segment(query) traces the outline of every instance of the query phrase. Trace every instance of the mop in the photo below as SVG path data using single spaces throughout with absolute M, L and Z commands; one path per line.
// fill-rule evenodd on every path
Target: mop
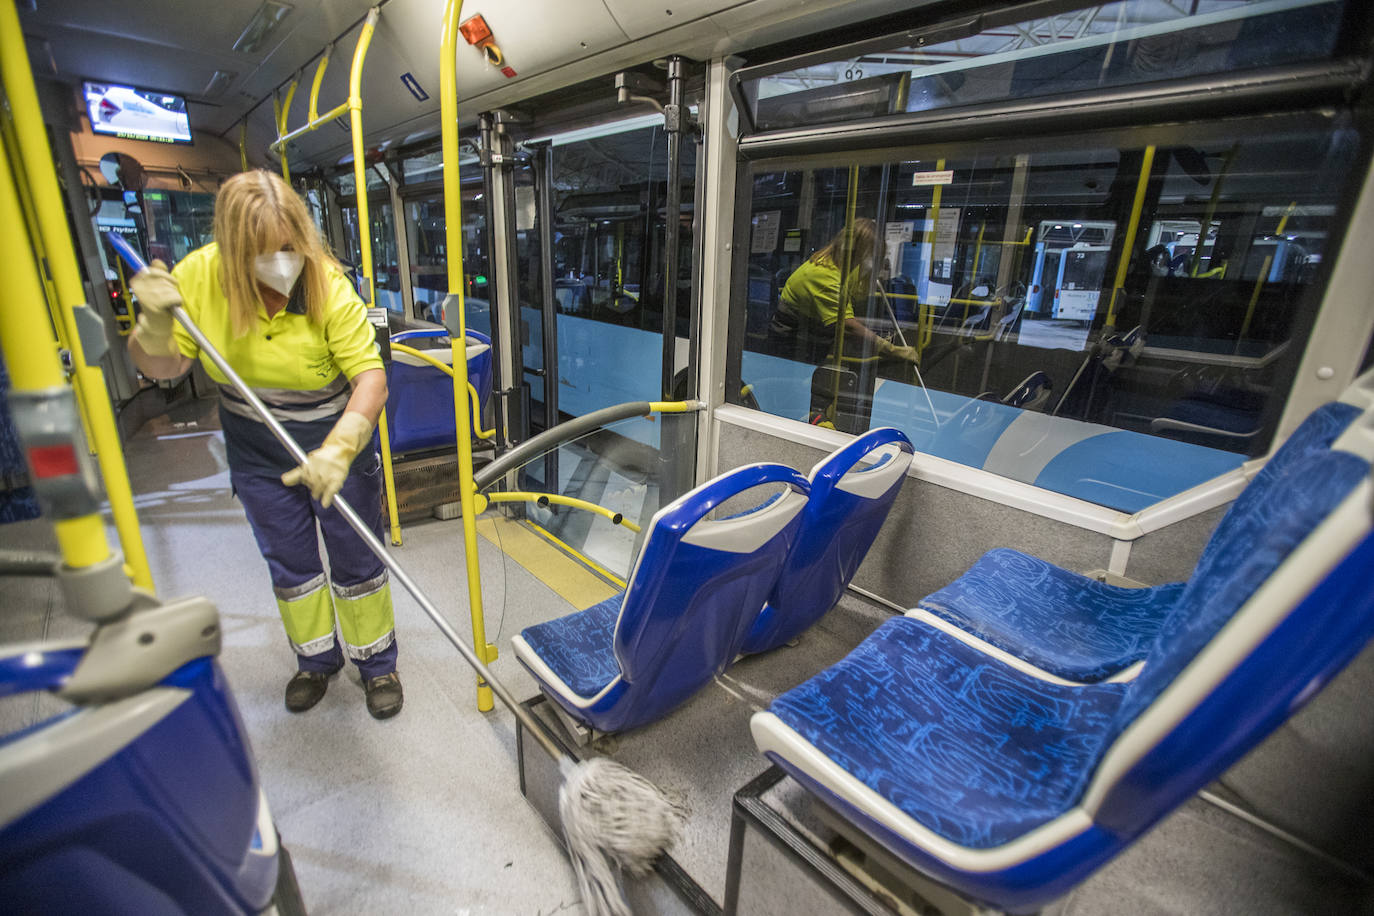
M 668 801 L 652 783 L 615 761 L 596 757 L 580 762 L 565 752 L 487 667 L 392 556 L 342 496 L 335 496 L 332 504 L 461 655 L 558 765 L 564 782 L 560 792 L 560 810 L 568 851 L 583 893 L 583 902 L 592 916 L 631 916 L 616 875 L 618 869 L 635 876 L 649 873 L 656 859 L 675 841 L 685 816 L 681 808 Z M 179 305 L 171 312 L 204 353 L 249 404 L 298 464 L 306 462 L 306 454 Z M 146 266 L 141 256 L 119 234 L 108 232 L 106 238 L 135 273 Z

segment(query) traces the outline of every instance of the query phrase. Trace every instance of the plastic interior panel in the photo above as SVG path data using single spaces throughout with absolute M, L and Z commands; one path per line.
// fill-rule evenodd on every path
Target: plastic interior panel
M 868 431 L 821 461 L 811 470 L 812 487 L 800 530 L 766 606 L 759 613 L 742 648 L 748 654 L 768 651 L 792 640 L 822 617 L 839 599 L 857 571 L 891 510 L 913 453 L 912 445 L 902 431 L 888 427 Z M 862 470 L 859 463 L 867 456 L 895 449 L 897 454 L 876 465 Z
M 682 543 L 701 547 L 712 550 L 736 553 L 750 553 L 762 546 L 791 522 L 807 503 L 807 497 L 794 491 L 787 491 L 778 498 L 771 497 L 766 507 L 720 520 L 702 519 L 681 537 Z
M 0 828 L 0 896 L 14 913 L 48 911 L 54 888 L 62 888 L 64 906 L 71 912 L 106 912 L 236 914 L 261 912 L 270 902 L 277 875 L 276 846 L 260 839 L 261 800 L 256 771 L 242 723 L 221 670 L 210 658 L 189 662 L 158 685 L 190 692 L 189 699 L 54 797 Z
M 796 494 L 806 494 L 810 485 L 797 471 L 780 465 L 756 464 L 736 469 L 689 492 L 657 513 L 628 585 L 613 638 L 614 653 L 621 670 L 620 687 L 577 714 L 595 728 L 607 732 L 623 730 L 657 718 L 699 689 L 738 655 L 744 636 L 774 583 L 801 521 L 800 503 L 786 498 L 751 516 L 774 516 L 787 519 L 768 541 L 749 554 L 684 543 L 684 535 L 713 510 L 732 497 L 760 485 L 785 484 Z

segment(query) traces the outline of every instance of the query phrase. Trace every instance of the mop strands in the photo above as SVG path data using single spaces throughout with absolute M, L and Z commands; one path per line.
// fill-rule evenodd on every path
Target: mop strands
M 564 782 L 560 791 L 559 808 L 568 848 L 585 905 L 592 916 L 631 916 L 616 875 L 617 868 L 631 875 L 646 875 L 659 855 L 675 841 L 686 815 L 680 807 L 670 803 L 653 784 L 624 766 L 606 758 L 592 758 L 577 764 L 565 755 L 559 760 Z

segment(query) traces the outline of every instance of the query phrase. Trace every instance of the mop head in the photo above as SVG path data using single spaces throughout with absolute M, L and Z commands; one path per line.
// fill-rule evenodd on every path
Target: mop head
M 637 876 L 648 872 L 657 858 L 675 841 L 685 818 L 685 812 L 667 799 L 652 783 L 622 765 L 605 758 L 592 758 L 575 764 L 563 758 L 564 782 L 560 792 L 560 812 L 569 850 L 585 905 L 591 916 L 631 916 L 618 881 L 618 870 Z

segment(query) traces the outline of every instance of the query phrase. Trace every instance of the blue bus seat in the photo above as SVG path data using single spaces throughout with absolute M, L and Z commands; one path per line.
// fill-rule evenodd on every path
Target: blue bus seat
M 733 661 L 776 580 L 801 523 L 809 484 L 796 470 L 775 464 L 752 464 L 730 471 L 692 490 L 656 513 L 624 591 L 592 608 L 524 629 L 513 641 L 516 654 L 546 694 L 574 718 L 603 733 L 621 732 L 657 719 L 695 693 Z M 765 484 L 783 490 L 747 511 L 722 520 L 707 516 L 725 501 Z
M 1374 409 L 1367 408 L 1330 447 L 1280 461 L 1266 480 L 1253 484 L 1225 521 L 1229 534 L 1210 545 L 1147 649 L 1141 673 L 1130 683 L 1073 684 L 983 653 L 971 639 L 906 616 L 887 621 L 841 663 L 780 697 L 750 723 L 759 749 L 861 830 L 917 869 L 975 901 L 1011 912 L 1029 912 L 1062 895 L 1244 755 L 1311 697 L 1374 638 L 1374 478 Z
M 920 601 L 911 616 L 932 615 L 1061 678 L 1081 682 L 1094 682 L 1117 676 L 1145 657 L 1164 620 L 1182 598 L 1186 585 L 1177 582 L 1144 588 L 1124 588 L 1099 582 L 1016 550 L 996 548 L 982 556 L 963 576 Z M 1205 546 L 1198 569 L 1242 532 L 1243 522 L 1272 497 L 1276 481 L 1285 478 L 1293 462 L 1326 451 L 1362 412 L 1355 403 L 1333 402 L 1315 410 L 1274 454 L 1229 509 Z
M 0 776 L 6 788 L 0 796 L 0 896 L 7 912 L 252 914 L 263 913 L 272 901 L 282 850 L 262 791 L 243 724 L 219 664 L 208 655 L 185 663 L 155 685 L 128 696 L 76 707 L 0 738 Z M 61 690 L 77 670 L 87 651 L 79 641 L 8 646 L 0 656 L 0 697 Z
M 902 431 L 886 426 L 862 434 L 815 465 L 808 478 L 812 487 L 799 532 L 768 600 L 750 630 L 742 649 L 745 655 L 767 651 L 794 640 L 835 605 L 863 561 L 891 509 L 913 455 L 913 446 Z
M 394 454 L 453 445 L 456 441 L 454 401 L 451 378 L 444 372 L 408 354 L 394 351 L 387 366 L 388 396 L 386 407 L 391 450 Z M 478 393 L 480 404 L 473 410 L 476 416 L 481 417 L 490 395 L 493 371 L 490 339 L 479 331 L 467 330 L 468 379 Z M 399 332 L 391 337 L 392 342 L 414 346 L 415 340 L 441 338 L 448 342 L 448 332 L 443 328 Z M 451 364 L 452 350 L 446 346 L 423 351 L 446 365 Z

